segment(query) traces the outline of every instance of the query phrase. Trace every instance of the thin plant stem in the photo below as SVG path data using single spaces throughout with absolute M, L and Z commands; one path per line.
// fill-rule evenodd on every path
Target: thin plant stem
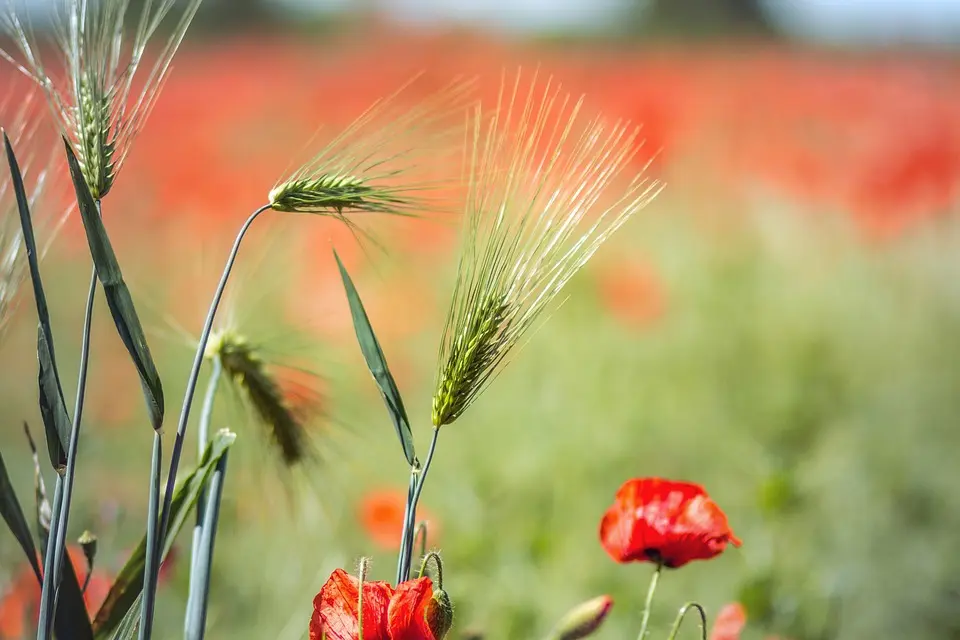
M 415 460 L 414 464 L 411 468 L 407 497 L 403 519 L 404 527 L 401 534 L 400 551 L 398 558 L 398 563 L 396 577 L 396 584 L 398 585 L 402 582 L 407 559 L 407 541 L 409 533 L 406 527 L 412 505 L 415 492 L 419 469 L 419 462 Z
M 668 640 L 675 640 L 682 623 L 690 609 L 695 609 L 698 613 L 701 621 L 700 630 L 700 634 L 701 640 L 707 640 L 707 617 L 705 612 L 701 605 L 695 602 L 688 602 L 680 609 L 672 627 Z
M 422 468 L 418 474 L 416 485 L 404 525 L 404 538 L 406 542 L 404 554 L 405 560 L 400 583 L 409 579 L 412 558 L 413 536 L 414 523 L 416 519 L 416 510 L 422 490 L 434 456 L 440 431 L 440 427 L 435 427 L 426 458 Z
M 186 640 L 202 640 L 204 636 L 215 540 L 228 457 L 226 451 L 218 461 L 213 475 L 210 480 L 199 550 L 196 554 L 197 563 L 191 572 L 191 589 L 187 605 L 188 619 L 184 636 Z M 194 580 L 194 571 L 197 576 Z
M 196 581 L 198 576 L 197 570 L 198 558 L 202 545 L 206 500 L 206 487 L 204 487 L 196 506 L 196 522 L 193 532 L 191 554 L 189 586 L 185 624 L 190 625 L 193 614 L 191 609 L 196 591 L 199 587 Z M 209 431 L 217 391 L 222 372 L 222 364 L 219 358 L 214 358 L 210 377 L 205 394 L 198 427 L 198 461 L 202 459 L 208 445 Z M 189 627 L 185 626 L 185 635 Z
M 259 215 L 270 208 L 269 204 L 256 209 L 245 221 L 235 239 L 210 306 L 201 335 L 187 384 L 177 430 L 172 450 L 159 526 L 159 536 L 161 540 L 166 534 L 171 508 L 171 503 L 188 421 L 208 340 L 211 332 L 216 313 L 239 250 L 240 245 L 248 229 Z M 154 576 L 146 574 L 145 578 L 155 584 L 157 577 L 156 573 L 159 569 L 159 563 L 155 560 L 147 566 L 152 566 Z M 148 551 L 158 555 L 160 550 L 148 547 Z M 154 603 L 144 600 L 144 607 L 152 607 Z
M 162 436 L 156 431 L 154 436 L 149 498 L 148 505 L 148 517 L 146 539 L 146 551 L 143 588 L 142 593 L 144 597 L 142 602 L 139 635 L 139 640 L 149 640 L 151 636 L 157 582 L 155 577 L 159 570 L 160 551 L 163 539 L 158 516 L 160 497 L 160 469 L 162 461 Z
M 425 558 L 428 541 L 428 526 L 427 521 L 423 520 L 418 523 L 414 533 L 414 545 L 418 550 L 418 557 Z
M 93 309 L 98 280 L 95 265 L 92 270 L 85 307 L 76 397 L 68 447 L 66 469 L 62 478 L 58 473 L 57 484 L 60 500 L 56 501 L 52 512 L 51 527 L 46 550 L 48 559 L 45 563 L 45 573 L 41 596 L 41 617 L 45 616 L 49 626 L 41 631 L 48 634 L 52 631 L 52 621 L 55 616 L 57 591 L 60 583 L 70 509 L 71 505 L 79 440 L 79 434 L 83 410 L 90 351 L 90 340 Z M 101 202 L 96 202 L 98 215 L 102 215 Z
M 40 609 L 38 621 L 38 640 L 49 640 L 52 636 L 55 605 L 54 597 L 55 591 L 53 564 L 54 560 L 50 542 L 55 540 L 57 528 L 59 524 L 59 518 L 52 516 L 46 543 Z M 57 473 L 53 503 L 51 513 L 58 514 L 62 503 L 63 485 L 63 477 Z
M 60 519 L 54 549 L 54 580 L 59 585 L 62 568 L 69 515 L 72 499 L 72 492 L 74 484 L 79 437 L 85 395 L 87 374 L 90 351 L 90 339 L 93 309 L 98 280 L 95 266 L 92 271 L 86 302 L 81 348 L 77 392 L 67 456 L 67 462 L 64 479 L 63 499 L 60 511 L 57 515 Z
M 649 623 L 654 595 L 656 590 L 663 567 L 663 563 L 658 563 L 657 567 L 651 579 L 644 606 L 641 623 L 641 627 L 638 640 L 645 640 Z
M 434 552 L 430 552 L 429 554 L 425 555 L 421 563 L 418 577 L 423 577 L 425 574 L 429 560 L 433 559 L 437 572 L 437 589 L 443 589 L 443 575 L 442 562 L 438 553 Z

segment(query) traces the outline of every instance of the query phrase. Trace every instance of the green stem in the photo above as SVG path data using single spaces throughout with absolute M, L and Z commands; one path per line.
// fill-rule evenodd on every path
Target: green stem
M 197 385 L 201 367 L 217 310 L 237 256 L 242 241 L 247 231 L 259 215 L 271 208 L 269 204 L 256 209 L 245 221 L 235 239 L 213 298 L 204 325 L 188 380 L 171 456 L 162 508 L 160 516 L 159 536 L 160 540 L 166 535 L 171 509 L 171 504 L 188 421 Z M 156 583 L 159 564 L 154 557 L 153 567 L 154 575 L 147 578 Z M 160 549 L 147 549 L 154 554 L 160 553 Z M 145 602 L 145 607 L 153 604 Z
M 146 538 L 146 552 L 144 572 L 144 582 L 142 590 L 143 598 L 142 602 L 139 635 L 139 640 L 150 640 L 152 633 L 152 627 L 156 594 L 158 567 L 161 555 L 163 536 L 159 531 L 160 525 L 158 514 L 160 499 L 160 468 L 162 461 L 162 438 L 159 432 L 155 432 L 153 446 L 148 507 L 148 518 Z
M 200 587 L 198 583 L 199 575 L 197 571 L 198 556 L 201 551 L 203 534 L 206 503 L 206 486 L 201 491 L 196 507 L 196 523 L 193 531 L 191 553 L 187 607 L 184 620 L 186 633 L 187 627 L 195 614 L 191 611 L 197 592 Z M 210 425 L 217 391 L 222 372 L 222 364 L 219 358 L 214 358 L 210 377 L 207 387 L 198 425 L 198 461 L 202 458 L 208 444 Z
M 418 557 L 425 558 L 426 554 L 428 538 L 428 526 L 426 521 L 420 521 L 417 526 L 414 532 L 414 545 L 418 550 Z
M 645 640 L 649 623 L 654 595 L 656 590 L 663 567 L 662 563 L 658 563 L 657 567 L 651 579 L 646 598 L 642 616 L 640 633 L 637 640 Z
M 58 476 L 57 488 L 62 489 L 61 500 L 52 511 L 50 536 L 47 543 L 47 551 L 50 561 L 45 563 L 48 568 L 43 581 L 40 612 L 46 619 L 47 625 L 41 623 L 38 633 L 38 638 L 47 639 L 52 631 L 52 622 L 55 616 L 57 591 L 59 587 L 62 571 L 62 565 L 65 553 L 67 527 L 72 498 L 79 438 L 79 433 L 84 403 L 89 356 L 93 306 L 98 280 L 95 266 L 92 270 L 85 307 L 84 322 L 82 332 L 77 391 L 67 455 L 66 469 L 62 478 Z M 98 216 L 102 213 L 99 199 L 97 204 Z
M 92 272 L 86 302 L 82 338 L 77 393 L 76 397 L 65 471 L 63 499 L 60 511 L 56 516 L 60 518 L 54 550 L 54 580 L 59 584 L 65 547 L 68 518 L 72 500 L 72 491 L 74 483 L 79 436 L 85 393 L 90 350 L 90 338 L 93 309 L 98 280 L 95 267 Z
M 189 595 L 187 610 L 189 615 L 185 635 L 186 640 L 202 640 L 204 636 L 215 540 L 228 456 L 226 451 L 218 462 L 210 482 L 199 550 L 196 555 L 198 565 L 194 568 L 197 578 L 191 572 L 191 591 Z
M 55 604 L 54 600 L 55 586 L 53 582 L 54 571 L 53 569 L 54 555 L 51 548 L 51 542 L 56 538 L 56 530 L 59 524 L 59 519 L 51 516 L 50 528 L 48 532 L 45 548 L 44 566 L 40 608 L 38 622 L 38 640 L 49 640 L 52 636 Z M 63 482 L 62 476 L 57 474 L 51 513 L 58 514 L 62 505 Z
M 407 540 L 409 533 L 406 528 L 406 524 L 408 520 L 414 497 L 419 470 L 419 462 L 415 460 L 414 464 L 411 468 L 407 497 L 403 519 L 403 523 L 404 527 L 401 534 L 400 551 L 398 558 L 398 563 L 396 577 L 396 585 L 398 586 L 403 579 L 404 569 L 406 565 L 407 561 L 406 555 L 407 551 Z
M 695 602 L 688 602 L 681 608 L 671 630 L 668 640 L 675 640 L 677 634 L 686 615 L 690 609 L 696 609 L 701 619 L 701 640 L 707 640 L 707 616 L 702 606 Z
M 401 555 L 404 559 L 401 576 L 397 583 L 409 580 L 412 556 L 414 522 L 416 521 L 416 510 L 423 487 L 433 459 L 440 431 L 440 427 L 435 427 L 426 458 L 422 468 L 419 472 L 412 498 L 409 502 L 405 521 L 403 538 L 405 545 Z
M 425 556 L 422 561 L 419 572 L 418 577 L 423 577 L 425 574 L 429 560 L 433 559 L 437 572 L 437 589 L 443 589 L 443 572 L 441 559 L 438 553 L 434 552 L 431 552 Z

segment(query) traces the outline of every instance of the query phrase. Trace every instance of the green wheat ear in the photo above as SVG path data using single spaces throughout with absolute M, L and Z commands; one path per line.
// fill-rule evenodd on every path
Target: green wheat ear
M 538 91 L 536 76 L 524 90 L 519 73 L 512 87 L 504 83 L 494 114 L 485 118 L 478 108 L 473 118 L 471 151 L 468 162 L 467 220 L 455 286 L 441 342 L 432 411 L 432 421 L 436 428 L 456 421 L 505 365 L 508 354 L 601 244 L 656 195 L 661 185 L 643 178 L 642 172 L 625 176 L 640 144 L 638 128 L 623 122 L 607 123 L 598 118 L 584 122 L 580 115 L 581 101 L 573 102 L 549 81 Z
M 262 427 L 268 439 L 275 445 L 282 460 L 286 466 L 293 466 L 310 457 L 313 452 L 308 427 L 313 415 L 294 405 L 284 392 L 283 384 L 277 374 L 277 367 L 271 367 L 261 354 L 260 350 L 245 337 L 232 330 L 224 330 L 212 336 L 206 351 L 206 357 L 218 359 L 228 380 L 234 384 L 252 410 L 256 423 Z M 318 389 L 312 388 L 310 393 L 319 394 Z
M 457 81 L 411 107 L 403 108 L 397 104 L 403 94 L 409 90 L 412 81 L 392 95 L 369 108 L 303 166 L 277 183 L 269 193 L 269 204 L 275 210 L 337 216 L 346 222 L 345 214 L 352 212 L 369 212 L 416 216 L 455 210 L 449 194 L 452 183 L 448 175 L 449 168 L 458 158 L 457 143 L 462 140 L 464 116 L 467 112 L 473 87 L 473 81 Z
M 57 125 L 76 153 L 83 176 L 95 199 L 100 199 L 110 191 L 135 139 L 153 108 L 174 56 L 202 0 L 164 0 L 136 3 L 131 0 L 58 0 L 53 33 L 57 51 L 54 68 L 48 70 L 41 57 L 44 46 L 38 42 L 27 20 L 22 19 L 28 9 L 24 0 L 0 0 L 0 29 L 14 41 L 15 52 L 0 48 L 0 55 L 34 81 L 44 93 Z M 161 30 L 170 34 L 156 48 L 155 55 L 148 55 L 148 44 Z M 125 27 L 132 16 L 136 27 L 128 34 Z M 153 60 L 152 64 L 144 69 L 143 60 Z
M 107 194 L 113 185 L 115 174 L 115 165 L 116 141 L 111 135 L 111 106 L 109 101 L 87 72 L 85 80 L 81 81 L 78 98 L 76 122 L 79 128 L 75 134 L 78 144 L 76 151 L 82 174 L 94 198 L 98 200 Z

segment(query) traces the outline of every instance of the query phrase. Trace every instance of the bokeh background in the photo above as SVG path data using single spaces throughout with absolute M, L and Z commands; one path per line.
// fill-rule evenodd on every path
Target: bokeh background
M 586 110 L 642 123 L 645 142 L 634 163 L 668 184 L 664 193 L 616 236 L 569 286 L 569 297 L 477 404 L 443 435 L 422 501 L 457 610 L 454 638 L 478 631 L 491 639 L 540 637 L 567 608 L 596 594 L 611 593 L 617 602 L 600 638 L 635 637 L 650 565 L 615 566 L 598 544 L 598 521 L 621 483 L 632 476 L 661 475 L 703 483 L 727 513 L 744 547 L 665 575 L 653 615 L 654 637 L 664 637 L 678 605 L 697 599 L 713 614 L 725 603 L 741 601 L 749 612 L 746 638 L 960 638 L 960 466 L 960 228 L 957 216 L 960 146 L 960 4 L 946 0 L 509 0 L 345 0 L 284 2 L 207 0 L 175 61 L 171 76 L 108 201 L 104 213 L 167 387 L 168 415 L 175 416 L 206 305 L 237 228 L 304 151 L 304 142 L 322 125 L 321 139 L 422 70 L 414 99 L 460 75 L 477 75 L 480 98 L 495 100 L 502 73 L 536 69 L 586 98 Z M 221 395 L 215 420 L 241 434 L 231 463 L 214 569 L 209 638 L 304 638 L 313 597 L 332 569 L 371 555 L 374 578 L 391 578 L 395 561 L 395 503 L 408 477 L 395 436 L 356 346 L 331 247 L 346 259 L 403 391 L 421 448 L 425 448 L 437 347 L 456 262 L 458 217 L 363 220 L 382 249 L 329 220 L 273 215 L 258 222 L 242 255 L 229 306 L 250 337 L 322 375 L 323 409 L 313 426 L 321 460 L 292 472 L 281 470 L 270 447 L 229 393 Z M 71 537 L 89 527 L 101 537 L 100 568 L 115 572 L 143 532 L 151 437 L 134 372 L 99 301 Z M 27 419 L 38 430 L 32 305 L 27 292 L 3 339 L 0 443 L 22 499 L 30 504 L 33 474 L 20 423 Z M 69 218 L 44 262 L 64 371 L 76 362 L 89 260 L 78 219 Z M 179 562 L 161 593 L 161 638 L 179 635 L 187 584 L 186 563 Z M 0 594 L 15 594 L 21 559 L 12 537 L 0 534 Z M 14 70 L 3 66 L 1 86 L 18 86 Z

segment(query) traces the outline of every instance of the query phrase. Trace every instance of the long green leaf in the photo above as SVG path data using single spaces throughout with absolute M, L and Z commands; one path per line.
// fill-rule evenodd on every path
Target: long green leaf
M 218 461 L 235 441 L 236 436 L 231 432 L 222 429 L 213 438 L 196 469 L 180 482 L 175 490 L 172 498 L 169 525 L 162 543 L 162 553 L 161 558 L 165 558 L 192 510 L 201 496 L 203 487 L 213 473 Z M 109 638 L 135 603 L 142 591 L 146 559 L 147 542 L 143 537 L 140 542 L 115 580 L 93 623 L 97 639 Z
M 49 459 L 55 470 L 60 474 L 64 473 L 67 463 L 66 451 L 68 447 L 71 429 L 71 421 L 66 411 L 62 391 L 56 370 L 52 349 L 41 323 L 38 329 L 38 360 L 39 408 L 44 425 Z
M 399 390 L 387 365 L 385 357 L 373 330 L 358 293 L 350 277 L 335 250 L 334 255 L 343 281 L 359 345 L 367 365 L 378 386 L 398 435 L 408 464 L 414 466 L 416 459 L 413 436 Z
M 8 137 L 3 133 L 4 145 L 16 198 L 39 322 L 38 357 L 40 365 L 39 380 L 40 405 L 51 464 L 60 472 L 66 464 L 66 452 L 69 442 L 71 422 L 66 409 L 55 359 L 53 338 L 47 304 L 39 268 L 39 258 L 29 206 L 22 176 L 14 151 Z
M 119 334 L 138 371 L 151 422 L 155 430 L 159 430 L 163 422 L 164 410 L 164 401 L 161 381 L 153 360 L 131 296 L 122 276 L 119 264 L 101 219 L 98 207 L 87 186 L 75 155 L 68 141 L 64 138 L 68 162 L 77 197 L 79 209 L 86 234 L 91 255 L 109 307 Z
M 6 469 L 2 454 L 0 454 L 0 514 L 24 552 L 38 580 L 41 580 L 41 571 L 38 561 L 38 554 L 28 524 L 16 495 Z
M 142 592 L 137 597 L 133 604 L 124 616 L 117 627 L 116 632 L 112 635 L 112 640 L 132 640 L 138 636 L 140 619 L 140 610 L 142 599 Z

